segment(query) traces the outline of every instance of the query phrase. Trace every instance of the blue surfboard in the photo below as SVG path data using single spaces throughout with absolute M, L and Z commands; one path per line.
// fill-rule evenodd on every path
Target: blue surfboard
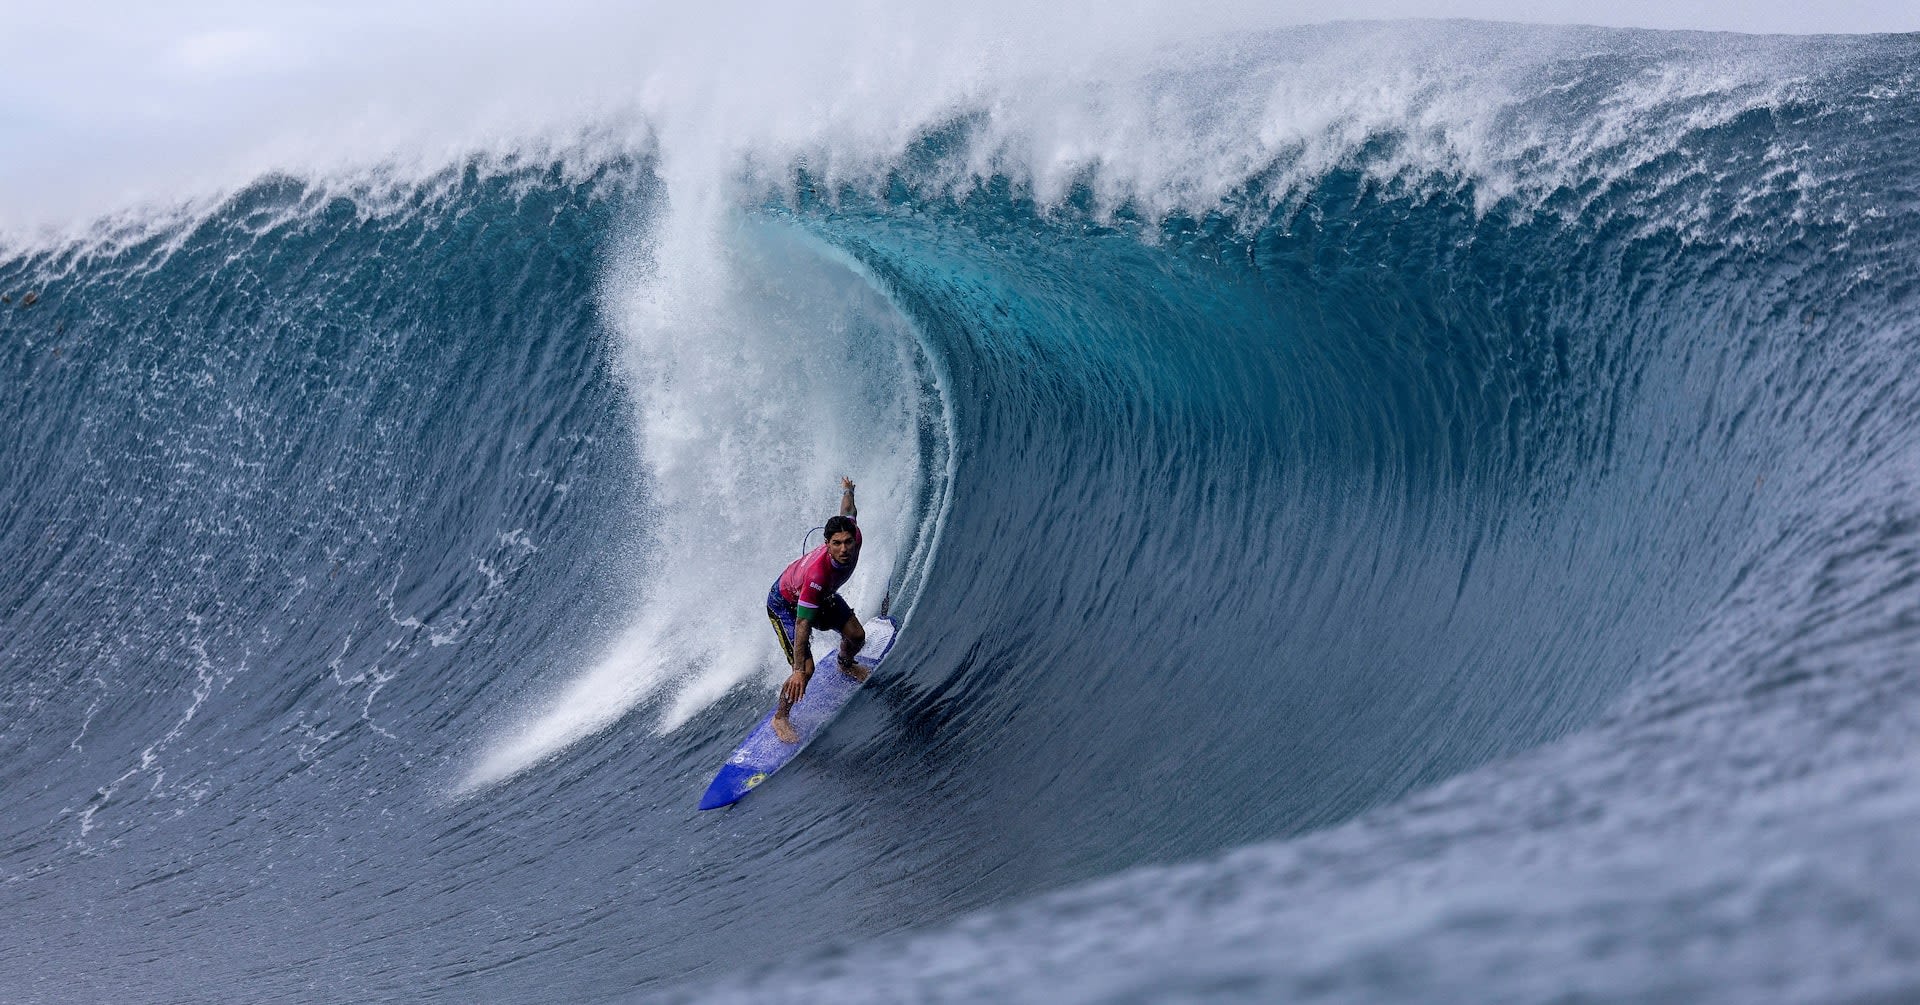
M 838 670 L 837 656 L 830 652 L 821 659 L 804 695 L 789 712 L 789 719 L 800 737 L 796 743 L 783 743 L 774 733 L 771 723 L 773 712 L 769 711 L 716 774 L 699 803 L 700 811 L 732 805 L 794 758 L 836 716 L 862 685 Z M 864 622 L 867 640 L 855 662 L 872 672 L 888 654 L 896 638 L 897 626 L 891 617 L 883 615 Z

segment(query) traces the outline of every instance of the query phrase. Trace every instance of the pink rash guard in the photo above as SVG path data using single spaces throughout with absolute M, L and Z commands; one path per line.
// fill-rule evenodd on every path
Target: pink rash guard
M 812 620 L 820 605 L 830 599 L 850 577 L 858 562 L 863 537 L 856 523 L 854 530 L 854 547 L 845 565 L 838 565 L 833 562 L 824 543 L 789 565 L 779 577 L 778 587 L 781 598 L 794 606 L 796 619 Z

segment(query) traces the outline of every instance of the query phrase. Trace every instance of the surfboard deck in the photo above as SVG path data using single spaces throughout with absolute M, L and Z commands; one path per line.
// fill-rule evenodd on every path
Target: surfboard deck
M 844 707 L 862 685 L 838 671 L 837 644 L 824 661 L 820 661 L 803 698 L 790 710 L 789 719 L 800 737 L 795 744 L 782 743 L 771 727 L 773 713 L 770 709 L 718 771 L 700 801 L 700 811 L 732 805 L 798 755 Z M 891 616 L 882 615 L 863 622 L 868 640 L 855 661 L 872 673 L 891 650 L 898 628 Z

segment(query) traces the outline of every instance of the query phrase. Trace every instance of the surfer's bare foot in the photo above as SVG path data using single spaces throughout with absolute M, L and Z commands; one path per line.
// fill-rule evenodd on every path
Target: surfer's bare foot
M 864 682 L 868 677 L 870 673 L 869 669 L 851 661 L 841 660 L 838 664 L 838 669 L 848 677 L 857 682 Z
M 773 730 L 781 742 L 789 744 L 798 743 L 799 735 L 786 716 L 776 716 L 772 721 Z

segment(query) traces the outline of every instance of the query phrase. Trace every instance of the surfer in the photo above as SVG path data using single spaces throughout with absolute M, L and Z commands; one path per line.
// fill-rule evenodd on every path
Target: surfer
M 783 743 L 796 743 L 800 737 L 788 718 L 791 708 L 804 694 L 816 667 L 810 648 L 810 636 L 814 629 L 838 631 L 842 638 L 837 669 L 856 681 L 864 681 L 869 672 L 853 660 L 865 643 L 865 632 L 857 617 L 837 592 L 855 571 L 863 538 L 856 522 L 855 484 L 843 476 L 840 512 L 825 523 L 825 542 L 789 565 L 771 587 L 766 603 L 768 616 L 776 631 L 792 671 L 782 687 L 772 726 Z

